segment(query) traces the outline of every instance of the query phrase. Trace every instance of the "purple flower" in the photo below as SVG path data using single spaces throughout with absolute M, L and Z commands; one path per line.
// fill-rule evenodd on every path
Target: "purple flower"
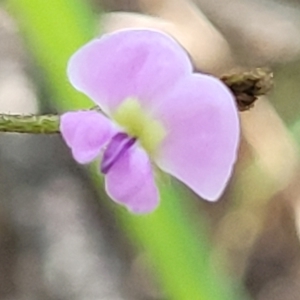
M 181 46 L 170 37 L 158 31 L 146 30 L 123 30 L 92 41 L 77 51 L 70 60 L 68 68 L 68 76 L 74 87 L 89 96 L 100 107 L 104 114 L 94 111 L 66 112 L 61 118 L 61 133 L 68 146 L 72 149 L 73 157 L 80 163 L 89 163 L 102 153 L 101 171 L 105 176 L 106 191 L 114 201 L 124 205 L 133 213 L 149 213 L 158 206 L 159 196 L 154 177 L 154 165 L 182 181 L 201 197 L 211 201 L 216 201 L 223 191 L 229 179 L 236 158 L 239 139 L 239 119 L 233 96 L 221 81 L 211 76 L 192 73 L 192 66 L 188 56 Z

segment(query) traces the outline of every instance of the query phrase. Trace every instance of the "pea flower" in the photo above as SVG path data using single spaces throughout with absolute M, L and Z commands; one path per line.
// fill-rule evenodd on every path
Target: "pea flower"
M 100 108 L 102 112 L 90 111 L 67 112 L 61 116 L 61 132 L 76 161 L 83 164 L 91 162 L 102 153 L 101 171 L 105 176 L 105 186 L 107 192 L 113 200 L 125 206 L 134 213 L 140 214 L 152 212 L 159 204 L 159 193 L 155 183 L 154 162 L 159 169 L 172 175 L 184 183 L 200 196 L 212 202 L 219 198 L 229 180 L 236 157 L 239 139 L 239 119 L 233 95 L 221 81 L 209 75 L 192 73 L 192 65 L 186 52 L 177 42 L 167 35 L 158 31 L 136 29 L 119 31 L 91 41 L 76 52 L 69 61 L 68 74 L 70 81 L 75 88 L 89 96 Z

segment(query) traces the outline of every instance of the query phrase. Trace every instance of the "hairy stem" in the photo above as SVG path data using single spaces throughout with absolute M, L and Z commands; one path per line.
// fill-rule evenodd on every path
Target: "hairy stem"
M 268 69 L 258 68 L 247 72 L 230 74 L 222 76 L 220 79 L 228 86 L 236 97 L 237 105 L 240 111 L 250 110 L 258 96 L 264 95 L 270 91 L 273 85 L 273 75 Z M 20 115 L 0 114 L 0 132 L 24 133 L 39 134 L 54 134 L 59 132 L 60 117 L 57 115 L 52 115 L 48 114 L 44 115 Z M 92 108 L 98 110 L 100 108 Z
M 252 70 L 244 72 L 227 74 L 220 78 L 229 88 L 232 91 L 236 98 L 237 105 L 240 111 L 248 110 L 255 105 L 254 104 L 258 97 L 266 94 L 272 89 L 273 85 L 273 73 L 269 69 L 265 68 L 257 68 Z
M 20 115 L 0 114 L 0 132 L 28 133 L 37 134 L 52 134 L 60 132 L 59 127 L 60 121 L 60 117 L 57 115 Z

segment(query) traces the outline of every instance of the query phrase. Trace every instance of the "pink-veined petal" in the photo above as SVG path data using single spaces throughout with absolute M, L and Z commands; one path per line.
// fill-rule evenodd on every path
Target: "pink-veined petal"
M 63 138 L 68 146 L 71 148 L 74 159 L 78 162 L 83 164 L 90 162 L 98 156 L 102 148 L 117 131 L 112 122 L 100 113 L 93 111 L 80 111 L 76 112 L 67 112 L 61 116 L 60 125 L 60 130 Z
M 157 206 L 159 202 L 159 194 L 155 182 L 151 164 L 148 156 L 144 150 L 135 144 L 114 164 L 106 175 L 106 179 L 105 183 L 107 192 L 114 201 L 127 207 L 128 210 L 136 214 L 143 214 L 152 212 Z
M 186 74 L 191 72 L 192 68 L 189 58 L 184 50 L 177 42 L 167 35 L 158 31 L 130 29 L 131 30 L 124 30 L 102 36 L 100 39 L 96 39 L 81 48 L 71 57 L 68 67 L 68 75 L 71 82 L 77 89 L 85 93 L 91 98 L 107 113 L 112 112 L 123 101 L 129 97 L 133 97 L 138 98 L 142 105 L 151 105 L 157 98 L 157 96 L 166 91 L 177 82 L 177 80 Z
M 229 91 L 221 81 L 210 76 L 198 74 L 188 76 L 177 85 L 171 94 L 165 96 L 165 100 L 156 112 L 157 118 L 162 120 L 167 130 L 167 136 L 160 146 L 154 159 L 161 169 L 171 174 L 183 182 L 191 188 L 199 195 L 207 200 L 214 201 L 218 199 L 223 191 L 230 177 L 237 154 L 239 138 L 239 121 L 238 114 L 233 95 Z

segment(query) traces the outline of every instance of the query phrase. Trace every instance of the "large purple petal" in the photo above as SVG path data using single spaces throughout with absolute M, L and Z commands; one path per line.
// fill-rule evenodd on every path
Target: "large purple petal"
M 232 172 L 233 165 L 236 159 L 239 139 L 239 120 L 237 110 L 233 96 L 225 86 L 218 79 L 205 75 L 196 74 L 188 76 L 176 86 L 171 94 L 165 96 L 165 100 L 156 113 L 158 118 L 162 120 L 167 130 L 167 136 L 158 149 L 155 159 L 160 168 L 181 180 L 201 196 L 206 199 L 212 201 L 216 200 L 222 193 L 227 183 Z
M 152 169 L 148 156 L 144 150 L 138 146 L 135 145 L 130 148 L 110 169 L 106 176 L 106 191 L 114 201 L 127 207 L 127 209 L 136 214 L 142 214 L 149 213 L 155 209 L 159 202 L 159 194 L 156 186 Z
M 139 99 L 143 105 L 150 105 L 157 99 L 157 95 L 165 92 L 173 86 L 177 80 L 186 74 L 191 72 L 192 66 L 186 53 L 177 42 L 167 35 L 158 31 L 148 30 L 140 30 L 132 29 L 130 30 L 124 30 L 105 35 L 99 39 L 94 40 L 84 46 L 71 57 L 68 67 L 68 75 L 71 82 L 77 89 L 83 92 L 93 99 L 106 113 L 110 113 L 123 101 L 129 97 L 135 97 Z
M 61 116 L 60 125 L 60 131 L 66 143 L 72 150 L 73 157 L 80 163 L 89 163 L 98 156 L 102 148 L 111 138 L 116 133 L 116 129 L 111 121 L 101 114 L 94 111 L 80 111 L 76 112 L 67 112 Z

